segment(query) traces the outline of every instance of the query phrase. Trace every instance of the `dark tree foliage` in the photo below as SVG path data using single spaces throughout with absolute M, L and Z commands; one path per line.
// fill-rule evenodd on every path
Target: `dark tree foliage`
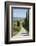
M 29 31 L 29 20 L 25 19 L 25 20 L 22 24 L 24 28 L 28 31 Z M 24 24 L 24 22 L 25 22 L 25 23 Z
M 18 20 L 17 22 L 17 26 L 20 26 L 20 22 Z

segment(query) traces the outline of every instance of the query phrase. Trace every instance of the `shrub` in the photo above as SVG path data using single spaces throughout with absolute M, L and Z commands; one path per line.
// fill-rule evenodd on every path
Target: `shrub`
M 20 27 L 17 27 L 16 30 L 18 33 L 20 31 Z

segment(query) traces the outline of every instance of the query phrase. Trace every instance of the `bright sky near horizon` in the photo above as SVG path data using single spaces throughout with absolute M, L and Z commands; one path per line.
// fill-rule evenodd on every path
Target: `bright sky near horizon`
M 27 9 L 17 9 L 13 8 L 13 17 L 24 17 L 25 19 L 26 15 Z

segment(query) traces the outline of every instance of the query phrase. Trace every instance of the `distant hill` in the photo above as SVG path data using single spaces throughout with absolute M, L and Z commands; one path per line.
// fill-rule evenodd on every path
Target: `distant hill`
M 18 21 L 23 20 L 26 18 L 18 17 L 13 17 L 13 21 L 15 21 L 20 20 Z

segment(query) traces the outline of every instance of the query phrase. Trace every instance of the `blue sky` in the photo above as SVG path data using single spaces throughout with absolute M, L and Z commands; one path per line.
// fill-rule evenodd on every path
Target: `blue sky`
M 14 9 L 13 7 L 13 17 L 21 17 L 25 18 L 26 17 L 26 13 L 27 9 Z

